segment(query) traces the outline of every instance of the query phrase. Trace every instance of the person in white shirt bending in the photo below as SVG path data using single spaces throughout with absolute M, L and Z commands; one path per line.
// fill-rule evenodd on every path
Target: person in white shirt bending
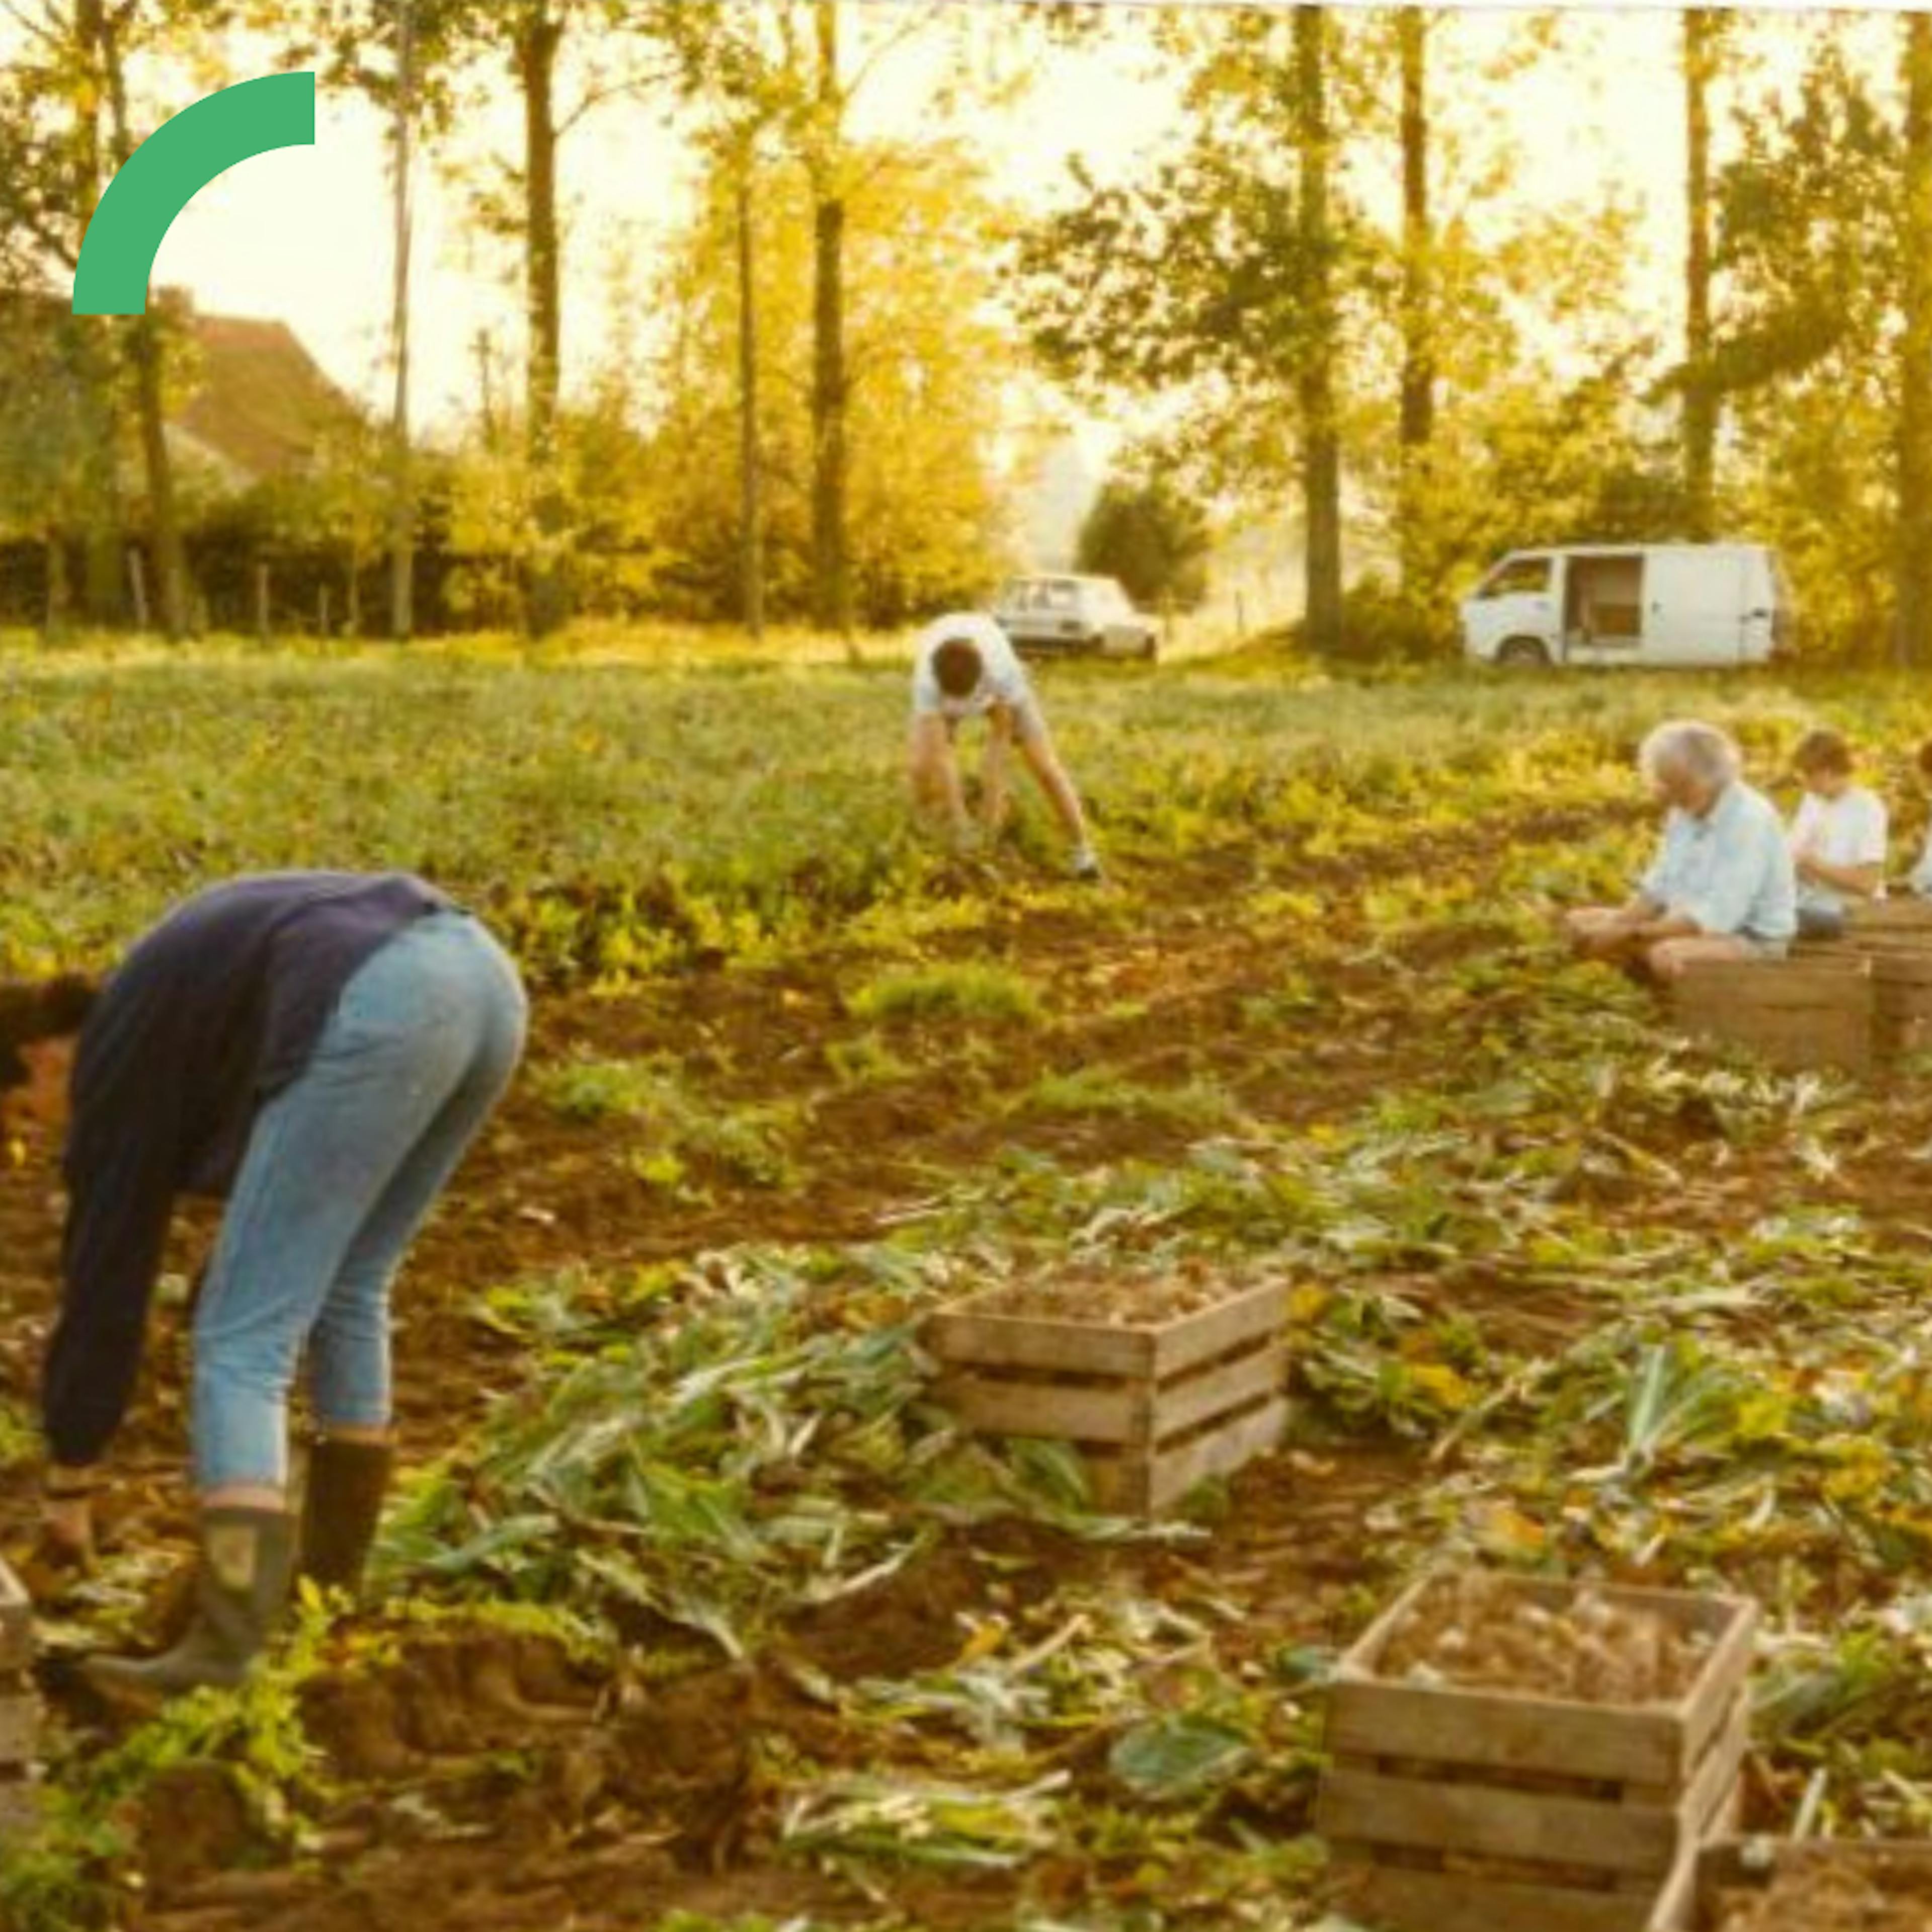
M 1852 755 L 1844 739 L 1835 732 L 1817 729 L 1806 734 L 1793 752 L 1792 766 L 1806 793 L 1790 824 L 1789 836 L 1798 885 L 1798 918 L 1800 935 L 1809 938 L 1832 938 L 1843 932 L 1848 907 L 1882 896 L 1888 833 L 1887 808 L 1874 793 L 1854 783 Z
M 959 848 L 970 850 L 980 837 L 968 808 L 955 746 L 958 725 L 967 718 L 984 717 L 988 735 L 981 776 L 981 817 L 986 838 L 997 835 L 1006 811 L 1006 753 L 1014 740 L 1074 847 L 1072 868 L 1078 878 L 1098 879 L 1101 871 L 1090 841 L 1079 798 L 1052 744 L 1037 698 L 1010 641 L 994 620 L 981 614 L 962 613 L 941 617 L 922 631 L 915 647 L 910 775 L 916 805 L 921 811 L 941 815 Z

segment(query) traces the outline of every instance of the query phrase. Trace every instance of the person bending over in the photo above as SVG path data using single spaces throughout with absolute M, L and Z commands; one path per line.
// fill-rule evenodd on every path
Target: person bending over
M 1006 760 L 1015 741 L 1072 845 L 1075 876 L 1090 880 L 1101 876 L 1078 795 L 1053 746 L 1037 698 L 1010 640 L 992 619 L 977 614 L 955 614 L 928 626 L 916 643 L 909 773 L 916 806 L 924 814 L 940 817 L 961 849 L 970 849 L 979 837 L 967 807 L 957 754 L 957 733 L 963 721 L 983 717 L 988 732 L 981 776 L 981 816 L 986 838 L 997 835 L 1007 809 Z
M 526 1001 L 514 964 L 481 923 L 417 878 L 306 872 L 242 878 L 184 902 L 134 946 L 89 1006 L 70 983 L 0 997 L 0 1107 L 68 1129 L 64 1166 L 68 1195 L 60 1305 L 43 1368 L 43 1411 L 49 1451 L 43 1532 L 50 1544 L 84 1562 L 92 1546 L 90 1495 L 131 1396 L 174 1199 L 183 1193 L 225 1197 L 226 1206 L 194 1313 L 190 1436 L 199 1525 L 191 1621 L 178 1642 L 154 1658 L 92 1658 L 82 1672 L 110 1700 L 144 1706 L 200 1685 L 236 1684 L 272 1632 L 296 1571 L 353 1591 L 377 1526 L 391 1466 L 390 1286 L 408 1246 L 513 1075 L 526 1036 Z M 290 1509 L 289 1394 L 303 1358 L 316 1427 L 298 1536 Z

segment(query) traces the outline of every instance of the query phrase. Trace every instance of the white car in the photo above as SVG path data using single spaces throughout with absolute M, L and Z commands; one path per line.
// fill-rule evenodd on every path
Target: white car
M 1630 665 L 1652 668 L 1764 664 L 1791 648 L 1796 614 L 1788 583 L 1777 554 L 1762 544 L 1715 544 L 1588 545 L 1512 551 L 1496 564 L 1460 608 L 1465 654 L 1472 662 L 1524 667 Z
M 1021 654 L 1123 656 L 1151 662 L 1159 655 L 1160 631 L 1155 621 L 1136 609 L 1122 586 L 1112 578 L 1068 574 L 1019 577 L 1008 580 L 998 592 L 991 613 Z

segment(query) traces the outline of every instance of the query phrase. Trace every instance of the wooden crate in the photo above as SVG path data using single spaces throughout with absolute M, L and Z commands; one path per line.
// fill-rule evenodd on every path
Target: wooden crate
M 1932 942 L 1932 901 L 1910 896 L 1854 903 L 1848 908 L 1846 919 L 1847 934 L 1852 937 L 1893 935 Z
M 1867 1072 L 1872 1065 L 1876 1005 L 1872 961 L 1864 954 L 1850 952 L 1803 956 L 1780 962 L 1712 962 L 1692 967 L 1674 984 L 1675 1016 L 1687 1030 L 1744 1046 L 1787 1070 L 1831 1067 L 1856 1073 Z
M 1796 968 L 1850 971 L 1856 976 L 1868 974 L 1871 980 L 1872 1017 L 1864 1071 L 1883 1072 L 1912 1054 L 1932 1049 L 1932 924 L 1906 931 L 1854 933 L 1839 940 L 1805 943 L 1790 962 L 1773 969 L 1783 974 Z M 1732 1036 L 1735 1016 L 1726 1013 L 1700 1029 Z M 1700 987 L 1697 995 L 1714 1006 L 1716 995 Z M 1745 1021 L 1746 1024 L 1760 1024 L 1761 1017 Z M 1745 972 L 1763 970 L 1745 966 Z
M 31 1606 L 25 1589 L 3 1558 L 0 1558 L 0 1844 L 31 1826 L 34 1809 L 32 1780 L 38 1739 L 38 1704 L 32 1684 L 32 1640 Z
M 1874 989 L 1873 1061 L 1876 1068 L 1889 1068 L 1901 1059 L 1932 1048 L 1932 949 L 1878 952 L 1869 956 Z
M 1067 1441 L 1081 1447 L 1090 1467 L 1096 1500 L 1108 1509 L 1152 1516 L 1168 1508 L 1205 1477 L 1230 1473 L 1277 1442 L 1287 1416 L 1283 1392 L 1287 1288 L 1275 1283 L 1251 1288 L 1217 1306 L 1160 1324 L 1137 1327 L 1000 1314 L 994 1290 L 938 1312 L 926 1325 L 925 1344 L 944 1367 L 940 1395 L 965 1426 L 984 1432 Z
M 1894 1885 L 1924 1904 L 1924 1922 L 1932 1926 L 1932 1841 L 1784 1840 L 1762 1838 L 1724 1838 L 1706 1846 L 1699 1861 L 1695 1908 L 1690 1922 L 1694 1932 L 1720 1932 L 1719 1908 L 1724 1894 L 1767 1891 L 1775 1877 L 1810 1863 L 1851 1867 L 1871 1879 L 1883 1891 Z M 1816 1932 L 1802 1921 L 1781 1924 L 1778 1932 Z
M 1856 904 L 1848 909 L 1841 935 L 1831 939 L 1801 938 L 1794 948 L 1794 956 L 1803 961 L 1834 956 L 1932 956 L 1932 900 L 1906 898 Z
M 1648 1590 L 1601 1589 L 1610 1604 L 1655 1612 L 1714 1640 L 1696 1684 L 1673 1703 L 1632 1707 L 1586 1705 L 1559 1698 L 1387 1680 L 1377 1674 L 1387 1643 L 1433 1580 L 1408 1591 L 1344 1658 L 1330 1693 L 1326 1736 L 1332 1766 L 1324 1780 L 1316 1822 L 1342 1865 L 1352 1868 L 1346 1909 L 1394 1932 L 1676 1932 L 1691 1910 L 1699 1845 L 1732 1816 L 1749 1728 L 1745 1690 L 1757 1612 L 1748 1600 Z M 1573 1602 L 1582 1586 L 1511 1577 L 1503 1586 L 1552 1610 Z

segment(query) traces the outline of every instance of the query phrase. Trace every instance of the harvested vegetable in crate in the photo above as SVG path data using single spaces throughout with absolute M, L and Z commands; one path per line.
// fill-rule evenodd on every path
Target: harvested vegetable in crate
M 1894 1844 L 1817 1841 L 1798 1844 L 1746 1840 L 1714 1852 L 1706 1862 L 1722 1866 L 1715 1882 L 1707 1880 L 1702 1924 L 1711 1932 L 1924 1932 L 1932 1923 L 1932 1852 L 1921 1840 Z
M 1674 1624 L 1650 1610 L 1610 1601 L 1596 1591 L 1585 1589 L 1568 1606 L 1554 1609 L 1526 1598 L 1504 1577 L 1473 1572 L 1436 1580 L 1391 1635 L 1380 1667 L 1386 1678 L 1424 1685 L 1442 1684 L 1531 1692 L 1585 1702 L 1632 1706 L 1670 1702 L 1688 1689 L 1712 1646 L 1708 1634 Z

